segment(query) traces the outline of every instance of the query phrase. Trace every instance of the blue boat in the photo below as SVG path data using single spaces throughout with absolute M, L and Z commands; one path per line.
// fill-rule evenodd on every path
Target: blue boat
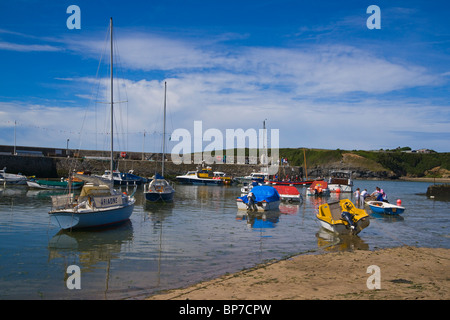
M 145 178 L 133 174 L 132 170 L 131 169 L 128 173 L 118 172 L 116 169 L 113 173 L 113 179 L 114 185 L 123 185 L 121 186 L 130 185 L 141 185 L 142 183 L 146 183 L 148 180 Z M 111 180 L 111 171 L 109 170 L 105 170 L 105 172 L 102 176 L 102 179 L 109 180 Z
M 165 180 L 161 175 L 157 174 L 150 183 L 144 185 L 144 193 L 146 200 L 153 202 L 161 201 L 164 202 L 172 202 L 173 200 L 175 191 L 168 181 Z
M 163 178 L 164 173 L 165 151 L 165 126 L 166 102 L 167 84 L 165 81 L 164 111 L 164 120 L 163 143 L 163 151 L 161 161 L 161 175 L 156 174 L 148 184 L 149 185 L 144 185 L 144 194 L 147 201 L 154 202 L 160 201 L 165 202 L 172 202 L 173 200 L 175 191 L 171 184 Z
M 254 206 L 249 205 L 249 199 L 248 195 L 242 196 L 237 198 L 237 205 L 238 209 L 245 210 L 252 210 L 263 211 L 274 210 L 279 208 L 280 200 L 280 196 L 278 192 L 274 187 L 266 185 L 260 186 L 255 186 L 249 191 L 249 195 L 252 194 L 254 195 Z
M 405 211 L 404 207 L 388 203 L 389 202 L 379 201 L 369 201 L 365 203 L 367 203 L 371 209 L 373 213 L 382 214 L 393 215 L 397 215 L 401 214 Z
M 134 208 L 135 202 L 134 194 L 136 187 L 132 195 L 128 196 L 125 192 L 121 193 L 113 188 L 113 180 L 111 174 L 113 170 L 113 117 L 111 117 L 111 143 L 110 174 L 108 180 L 93 176 L 78 174 L 73 176 L 86 182 L 83 187 L 79 196 L 75 197 L 73 193 L 59 196 L 52 196 L 52 208 L 49 213 L 51 222 L 62 229 L 71 229 L 101 227 L 121 223 L 129 220 Z M 111 17 L 110 22 L 111 52 L 111 85 L 113 84 L 113 67 L 112 63 L 113 59 L 113 22 Z M 113 104 L 113 85 L 111 88 L 111 115 L 114 115 Z

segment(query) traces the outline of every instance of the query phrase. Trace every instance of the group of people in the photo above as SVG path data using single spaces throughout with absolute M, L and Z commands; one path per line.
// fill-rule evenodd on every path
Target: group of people
M 381 201 L 388 202 L 388 199 L 386 194 L 383 190 L 378 187 L 376 187 L 375 191 L 373 191 L 370 195 L 367 191 L 367 189 L 364 189 L 361 193 L 360 188 L 357 188 L 354 194 L 356 201 L 357 205 L 359 206 L 364 205 L 365 199 L 370 196 L 375 198 L 376 201 Z

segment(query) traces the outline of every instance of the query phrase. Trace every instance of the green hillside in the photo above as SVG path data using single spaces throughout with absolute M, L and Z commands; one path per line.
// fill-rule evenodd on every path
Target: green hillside
M 450 169 L 450 153 L 438 153 L 434 152 L 428 153 L 416 153 L 409 151 L 411 148 L 398 148 L 394 150 L 367 151 L 357 150 L 350 151 L 342 150 L 305 149 L 301 148 L 294 149 L 290 148 L 282 148 L 279 152 L 280 156 L 288 159 L 290 165 L 299 166 L 304 166 L 304 160 L 306 157 L 306 163 L 308 168 L 316 166 L 330 166 L 338 164 L 346 163 L 350 166 L 365 167 L 369 170 L 376 171 L 391 171 L 397 176 L 404 176 L 421 177 L 428 176 L 439 177 L 447 173 Z

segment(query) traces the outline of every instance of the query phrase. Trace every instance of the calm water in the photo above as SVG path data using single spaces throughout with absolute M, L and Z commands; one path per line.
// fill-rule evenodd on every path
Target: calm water
M 371 216 L 371 225 L 356 237 L 339 238 L 321 229 L 315 218 L 315 212 L 320 200 L 305 196 L 305 189 L 299 188 L 303 194 L 304 201 L 298 205 L 281 204 L 279 212 L 248 217 L 236 208 L 235 198 L 240 195 L 240 187 L 196 186 L 176 185 L 176 198 L 174 204 L 151 204 L 146 202 L 142 195 L 142 188 L 137 191 L 137 202 L 130 222 L 113 229 L 84 232 L 63 232 L 49 223 L 50 191 L 32 191 L 24 187 L 8 187 L 0 192 L 0 299 L 140 299 L 164 289 L 181 287 L 203 280 L 238 271 L 271 259 L 279 259 L 298 253 L 363 249 L 367 250 L 404 245 L 450 248 L 450 202 L 431 200 L 424 195 L 430 183 L 393 181 L 360 181 L 355 181 L 355 187 L 366 188 L 371 192 L 378 186 L 384 189 L 393 203 L 399 198 L 407 209 L 401 217 Z M 81 268 L 81 290 L 69 290 L 66 285 L 67 269 L 72 264 Z M 337 199 L 335 194 L 327 199 Z

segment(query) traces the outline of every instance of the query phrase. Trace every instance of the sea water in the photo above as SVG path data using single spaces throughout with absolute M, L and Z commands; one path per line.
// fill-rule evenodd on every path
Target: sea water
M 174 203 L 150 203 L 146 201 L 141 186 L 136 193 L 136 204 L 130 221 L 113 228 L 87 231 L 62 231 L 51 224 L 48 213 L 54 191 L 37 191 L 18 186 L 0 189 L 0 299 L 141 299 L 166 289 L 184 287 L 194 283 L 241 270 L 275 259 L 282 259 L 298 254 L 318 254 L 331 251 L 370 250 L 405 245 L 450 248 L 449 222 L 450 218 L 450 202 L 428 199 L 424 194 L 431 183 L 399 181 L 375 181 L 355 180 L 354 191 L 358 187 L 371 193 L 377 185 L 386 192 L 391 203 L 401 200 L 407 210 L 400 216 L 371 215 L 370 225 L 357 236 L 339 237 L 321 229 L 315 217 L 318 206 L 324 202 L 347 198 L 355 202 L 353 195 L 347 193 L 321 198 L 306 196 L 305 188 L 299 187 L 304 200 L 299 203 L 281 203 L 279 211 L 247 215 L 245 211 L 237 210 L 236 199 L 241 194 L 239 186 L 197 186 L 177 185 Z M 79 267 L 79 289 L 67 284 L 73 276 L 70 265 Z

